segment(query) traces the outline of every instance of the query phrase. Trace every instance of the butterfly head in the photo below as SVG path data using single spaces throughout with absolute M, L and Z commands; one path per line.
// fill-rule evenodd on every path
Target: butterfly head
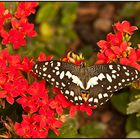
M 82 68 L 86 66 L 86 63 L 85 62 L 81 62 L 80 65 L 81 69 Z

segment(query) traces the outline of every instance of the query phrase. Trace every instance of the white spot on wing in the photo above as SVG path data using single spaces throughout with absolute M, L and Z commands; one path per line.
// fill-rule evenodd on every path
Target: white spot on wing
M 65 75 L 69 77 L 67 78 L 71 78 L 72 76 L 72 75 L 68 70 Z
M 48 75 L 44 73 L 43 76 L 47 76 Z
M 102 98 L 102 94 L 100 94 L 102 93 L 98 94 L 98 98 L 101 99 Z
M 109 65 L 109 69 L 113 69 L 113 65 Z
M 62 86 L 65 87 L 66 86 L 62 81 Z
M 36 73 L 38 73 L 38 70 L 36 70 Z
M 61 73 L 58 71 L 57 70 L 56 75 L 59 75 Z
M 64 71 L 62 71 L 60 75 L 60 79 L 63 79 L 64 75 Z
M 55 81 L 54 77 L 53 79 L 52 77 L 51 81 Z
M 103 105 L 103 102 L 101 102 L 100 105 Z
M 131 75 L 127 72 L 124 73 L 128 76 Z
M 73 96 L 74 96 L 74 92 L 72 91 L 70 91 L 70 95 Z
M 135 73 L 138 74 L 138 72 L 139 71 L 135 70 Z
M 67 90 L 66 89 L 65 94 L 69 94 L 69 91 Z
M 104 97 L 108 97 L 108 94 L 106 93 L 103 94 Z
M 78 98 L 76 95 L 74 98 L 75 101 L 79 99 Z
M 104 77 L 105 78 L 106 77 L 102 74 L 104 73 L 100 73 L 98 77 L 101 81 Z
M 116 79 L 116 77 L 113 73 L 112 78 Z
M 117 67 L 120 72 L 120 66 L 121 65 L 117 66 Z
M 51 78 L 51 75 L 49 73 L 48 78 Z
M 86 88 L 86 90 L 90 88 L 90 86 L 93 87 L 93 86 L 98 84 L 98 77 L 94 76 L 96 77 L 92 77 L 88 82 Z
M 54 69 L 59 70 L 59 67 L 55 67 Z
M 117 71 L 116 70 L 112 70 L 112 73 L 116 73 Z
M 60 62 L 57 62 L 57 63 L 58 68 L 61 64 Z
M 37 65 L 36 63 L 34 68 L 37 69 Z
M 48 62 L 45 62 L 45 65 L 48 65 Z
M 53 61 L 51 64 L 51 67 L 53 67 Z
M 117 84 L 120 86 L 123 84 L 119 83 Z
M 72 82 L 76 84 L 82 88 L 83 90 L 84 88 L 83 83 L 81 81 L 77 76 L 73 75 L 72 76 L 72 80 L 73 78 Z
M 126 66 L 122 66 L 124 67 L 122 68 L 126 70 L 127 69 Z
M 107 78 L 108 81 L 111 82 L 112 82 L 112 79 L 110 75 L 108 74 L 106 74 Z
M 108 85 L 107 90 L 111 89 L 111 86 L 109 86 Z
M 44 69 L 43 67 L 43 71 L 46 71 L 47 70 L 46 66 Z
M 98 103 L 98 99 L 96 98 L 94 98 L 94 102 L 97 103 Z
M 130 81 L 130 79 L 127 79 L 127 81 Z
M 91 102 L 93 101 L 93 97 L 91 97 L 91 99 L 90 97 L 88 101 Z
M 79 100 L 83 101 L 82 100 L 82 97 L 80 96 L 78 96 Z
M 56 81 L 56 85 L 59 85 L 58 81 L 57 83 Z

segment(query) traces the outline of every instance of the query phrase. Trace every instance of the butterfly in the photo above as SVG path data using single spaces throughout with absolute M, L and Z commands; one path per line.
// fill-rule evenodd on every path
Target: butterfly
M 124 65 L 116 64 L 96 64 L 92 66 L 86 66 L 85 63 L 81 63 L 79 66 L 71 63 L 61 61 L 53 60 L 49 60 L 51 61 L 46 61 L 38 62 L 34 65 L 32 69 L 35 74 L 39 77 L 40 77 L 56 87 L 60 89 L 64 96 L 71 102 L 77 105 L 81 105 L 85 102 L 86 102 L 90 105 L 88 106 L 94 106 L 92 105 L 98 106 L 103 104 L 109 100 L 112 97 L 113 93 L 123 88 L 129 84 L 131 82 L 136 81 L 139 77 L 140 79 L 140 72 L 136 69 L 132 67 Z

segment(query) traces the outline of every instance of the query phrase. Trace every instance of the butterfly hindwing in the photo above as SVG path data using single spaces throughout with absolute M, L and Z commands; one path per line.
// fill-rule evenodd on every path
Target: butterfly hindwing
M 104 64 L 102 65 L 95 65 L 91 67 L 88 67 L 90 76 L 92 78 L 88 81 L 87 86 L 87 87 L 90 92 L 90 97 L 92 101 L 91 105 L 92 104 L 95 103 L 93 104 L 101 105 L 107 101 L 113 94 L 113 92 L 115 92 L 123 88 L 129 84 L 129 83 L 134 81 L 138 79 L 140 76 L 140 75 L 139 71 L 134 68 L 128 66 L 116 64 Z M 92 98 L 93 96 L 93 100 Z

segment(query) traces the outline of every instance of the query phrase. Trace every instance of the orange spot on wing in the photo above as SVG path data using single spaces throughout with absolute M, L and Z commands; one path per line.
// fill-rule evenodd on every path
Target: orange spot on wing
M 89 99 L 89 94 L 85 93 L 81 93 L 82 97 L 85 102 Z

